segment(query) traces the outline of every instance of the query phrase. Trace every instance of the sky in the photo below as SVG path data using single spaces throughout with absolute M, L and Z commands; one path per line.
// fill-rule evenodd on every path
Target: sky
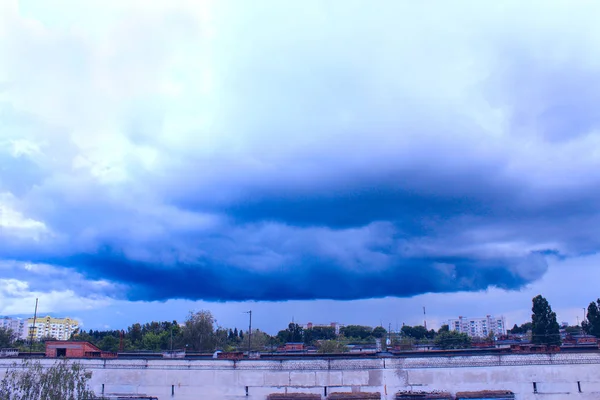
M 472 1 L 256 0 L 88 0 L 0 0 L 0 315 L 30 317 L 38 297 L 40 313 L 78 318 L 86 329 L 120 329 L 141 321 L 184 319 L 191 310 L 211 309 L 221 327 L 245 327 L 251 309 L 254 326 L 273 334 L 291 321 L 396 326 L 424 323 L 437 328 L 448 318 L 504 315 L 509 325 L 529 321 L 533 296 L 545 295 L 561 321 L 578 324 L 588 303 L 599 297 L 596 266 L 600 260 L 600 116 L 596 111 L 600 96 L 600 27 L 595 20 L 600 4 L 592 1 L 517 1 L 489 2 Z

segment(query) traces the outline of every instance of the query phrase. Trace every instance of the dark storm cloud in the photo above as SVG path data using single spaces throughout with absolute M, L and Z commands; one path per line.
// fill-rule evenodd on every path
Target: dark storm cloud
M 174 298 L 200 299 L 218 301 L 266 300 L 271 301 L 303 299 L 328 299 L 345 300 L 391 296 L 405 297 L 428 292 L 444 292 L 481 290 L 493 286 L 508 289 L 517 289 L 529 281 L 516 270 L 509 269 L 525 261 L 539 265 L 538 273 L 545 272 L 546 264 L 541 254 L 530 254 L 528 260 L 508 259 L 479 260 L 463 259 L 456 257 L 426 259 L 390 257 L 389 268 L 380 270 L 369 268 L 348 269 L 335 260 L 322 257 L 303 256 L 294 263 L 276 270 L 263 271 L 240 268 L 236 266 L 220 264 L 216 261 L 208 259 L 170 265 L 133 261 L 119 252 L 105 249 L 100 253 L 76 256 L 59 262 L 82 270 L 91 278 L 101 278 L 119 282 L 129 287 L 127 297 L 131 300 L 164 300 Z
M 567 257 L 600 251 L 600 209 L 598 140 L 596 53 L 583 46 L 562 46 L 556 54 L 545 51 L 556 44 L 557 32 L 564 43 L 578 43 L 582 36 L 554 29 L 551 18 L 532 27 L 516 2 L 511 7 L 473 6 L 469 13 L 450 7 L 435 15 L 424 5 L 390 1 L 385 7 L 366 9 L 357 2 L 340 2 L 338 6 L 301 3 L 262 2 L 247 7 L 225 2 L 183 31 L 175 29 L 179 18 L 164 20 L 158 11 L 142 23 L 115 30 L 113 48 L 92 38 L 38 38 L 23 27 L 22 36 L 44 52 L 39 60 L 35 51 L 21 52 L 7 74 L 15 83 L 5 89 L 11 105 L 0 114 L 0 181 L 0 204 L 6 211 L 0 238 L 0 259 L 53 265 L 48 285 L 59 288 L 63 270 L 95 281 L 106 280 L 114 286 L 93 285 L 93 289 L 134 300 L 201 299 L 218 301 L 237 300 L 347 299 L 483 290 L 489 287 L 518 289 L 544 276 L 547 256 Z M 56 53 L 50 72 L 41 69 L 32 81 L 18 72 L 42 63 L 49 52 Z M 42 288 L 40 277 L 22 271 L 14 276 Z M 38 150 L 16 154 L 13 148 L 18 139 Z M 72 285 L 81 294 L 91 289 L 75 281 Z M 509 33 L 502 18 L 515 19 Z M 24 114 L 23 103 L 36 110 Z M 51 98 L 33 94 L 52 92 Z

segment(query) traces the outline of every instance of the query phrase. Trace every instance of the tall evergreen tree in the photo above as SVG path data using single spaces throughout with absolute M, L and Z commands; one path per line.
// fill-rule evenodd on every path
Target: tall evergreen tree
M 600 338 L 600 299 L 598 299 L 597 302 L 591 302 L 587 310 L 587 321 L 582 322 L 582 326 L 587 333 L 595 336 Z
M 539 295 L 532 299 L 533 304 L 532 309 L 532 342 L 536 344 L 559 345 L 561 344 L 559 328 L 556 317 L 556 313 L 553 312 L 547 300 L 543 296 Z

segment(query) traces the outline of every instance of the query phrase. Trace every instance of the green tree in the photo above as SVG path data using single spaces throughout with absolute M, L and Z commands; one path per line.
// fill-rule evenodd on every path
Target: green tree
M 326 326 L 316 326 L 311 328 L 303 330 L 304 342 L 307 344 L 312 344 L 317 341 L 324 340 L 331 340 L 336 338 L 335 329 L 334 327 Z
M 159 351 L 162 349 L 163 337 L 166 337 L 166 331 L 159 334 L 153 332 L 149 332 L 143 335 L 142 343 L 142 347 L 144 350 Z
M 119 349 L 120 339 L 116 337 L 111 335 L 108 335 L 103 337 L 103 339 L 98 342 L 97 345 L 101 350 L 113 352 L 117 352 Z
M 12 330 L 7 328 L 0 328 L 0 348 L 5 348 L 12 347 L 13 344 L 17 338 L 16 336 Z
M 216 343 L 214 331 L 214 325 L 215 321 L 211 312 L 206 310 L 202 310 L 197 312 L 190 312 L 182 332 L 183 339 L 188 348 L 192 350 L 204 352 L 210 352 L 214 351 Z
M 348 347 L 344 343 L 334 340 L 326 340 L 319 343 L 318 352 L 324 354 L 331 354 L 348 352 Z
M 560 339 L 559 326 L 556 319 L 556 315 L 552 310 L 547 300 L 540 295 L 538 295 L 532 299 L 532 342 L 536 344 L 556 345 L 560 345 L 561 341 Z
M 299 325 L 295 323 L 290 323 L 287 329 L 278 332 L 277 337 L 280 343 L 297 342 L 302 342 L 304 337 L 304 332 L 303 328 Z
M 341 328 L 340 333 L 347 338 L 353 338 L 363 340 L 371 336 L 372 328 L 367 326 L 353 325 L 349 325 Z
M 460 333 L 456 331 L 446 331 L 448 332 L 443 332 L 437 335 L 434 340 L 435 345 L 443 349 L 456 349 L 467 348 L 471 346 L 471 339 L 468 335 L 464 333 Z
M 419 340 L 423 339 L 428 338 L 430 339 L 434 337 L 435 333 L 433 330 L 429 331 L 423 326 L 415 326 L 413 327 L 406 325 L 401 328 L 401 331 L 404 336 Z
M 65 360 L 45 369 L 38 361 L 34 362 L 28 361 L 13 364 L 6 372 L 0 384 L 0 400 L 86 400 L 96 398 L 90 389 L 88 384 L 92 374 L 86 371 L 80 363 L 71 363 Z
M 437 333 L 440 334 L 444 332 L 449 332 L 449 326 L 446 324 L 445 324 L 441 326 Z
M 384 328 L 380 326 L 376 327 L 375 327 L 370 335 L 376 338 L 382 338 L 386 336 L 387 334 L 387 330 Z
M 586 333 L 593 335 L 600 338 L 600 299 L 598 299 L 597 302 L 591 302 L 589 306 L 588 306 L 586 318 L 588 320 L 581 323 Z

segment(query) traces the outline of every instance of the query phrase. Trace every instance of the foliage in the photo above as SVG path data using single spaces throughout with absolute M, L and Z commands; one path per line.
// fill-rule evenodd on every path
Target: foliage
M 278 332 L 277 337 L 280 343 L 299 342 L 303 342 L 303 335 L 304 331 L 302 327 L 295 323 L 290 323 L 287 329 Z
M 12 347 L 17 337 L 14 332 L 10 329 L 6 328 L 0 328 L 0 348 L 5 348 Z
M 428 331 L 424 326 L 415 326 L 413 327 L 406 325 L 401 328 L 401 331 L 404 336 L 419 340 L 426 339 L 433 339 L 436 333 L 433 329 Z
M 13 364 L 13 367 L 8 369 L 0 384 L 0 400 L 78 400 L 91 399 L 95 397 L 88 387 L 88 382 L 91 378 L 91 372 L 86 372 L 80 363 L 70 363 L 65 360 L 55 364 L 49 368 L 43 368 L 39 361 L 33 362 L 25 361 L 21 364 Z
M 593 335 L 600 338 L 600 299 L 598 299 L 597 302 L 591 302 L 587 310 L 587 321 L 582 322 L 582 325 L 586 333 Z
M 449 325 L 445 324 L 441 326 L 437 333 L 439 334 L 445 332 L 449 332 Z
M 324 326 L 316 326 L 311 328 L 303 330 L 304 338 L 304 343 L 310 345 L 317 341 L 324 340 L 332 340 L 336 338 L 335 329 L 334 327 Z
M 374 338 L 382 338 L 386 336 L 387 334 L 387 330 L 384 328 L 380 326 L 374 328 L 371 334 Z
M 568 326 L 564 329 L 567 334 L 576 335 L 580 333 L 581 333 L 581 327 L 578 325 L 574 326 Z
M 335 340 L 324 340 L 319 343 L 318 348 L 318 352 L 324 354 L 344 353 L 349 351 L 347 346 L 343 343 Z
M 529 331 L 532 330 L 532 322 L 527 322 L 518 326 L 515 324 L 512 329 L 508 330 L 509 335 L 510 334 L 525 334 Z
M 367 326 L 353 325 L 349 325 L 341 328 L 340 333 L 347 338 L 354 338 L 362 340 L 367 339 L 372 333 L 372 328 Z
M 560 339 L 559 326 L 556 319 L 556 315 L 552 310 L 547 300 L 540 295 L 533 298 L 532 315 L 532 342 L 536 344 L 556 345 L 560 345 L 561 341 Z
M 182 332 L 182 336 L 187 348 L 195 351 L 206 352 L 212 352 L 215 348 L 216 342 L 214 332 L 214 325 L 215 321 L 211 312 L 206 310 L 202 310 L 197 312 L 190 312 Z
M 467 348 L 471 346 L 471 338 L 467 334 L 454 331 L 447 331 L 438 334 L 435 338 L 434 342 L 436 346 L 440 347 L 442 349 L 454 349 Z

